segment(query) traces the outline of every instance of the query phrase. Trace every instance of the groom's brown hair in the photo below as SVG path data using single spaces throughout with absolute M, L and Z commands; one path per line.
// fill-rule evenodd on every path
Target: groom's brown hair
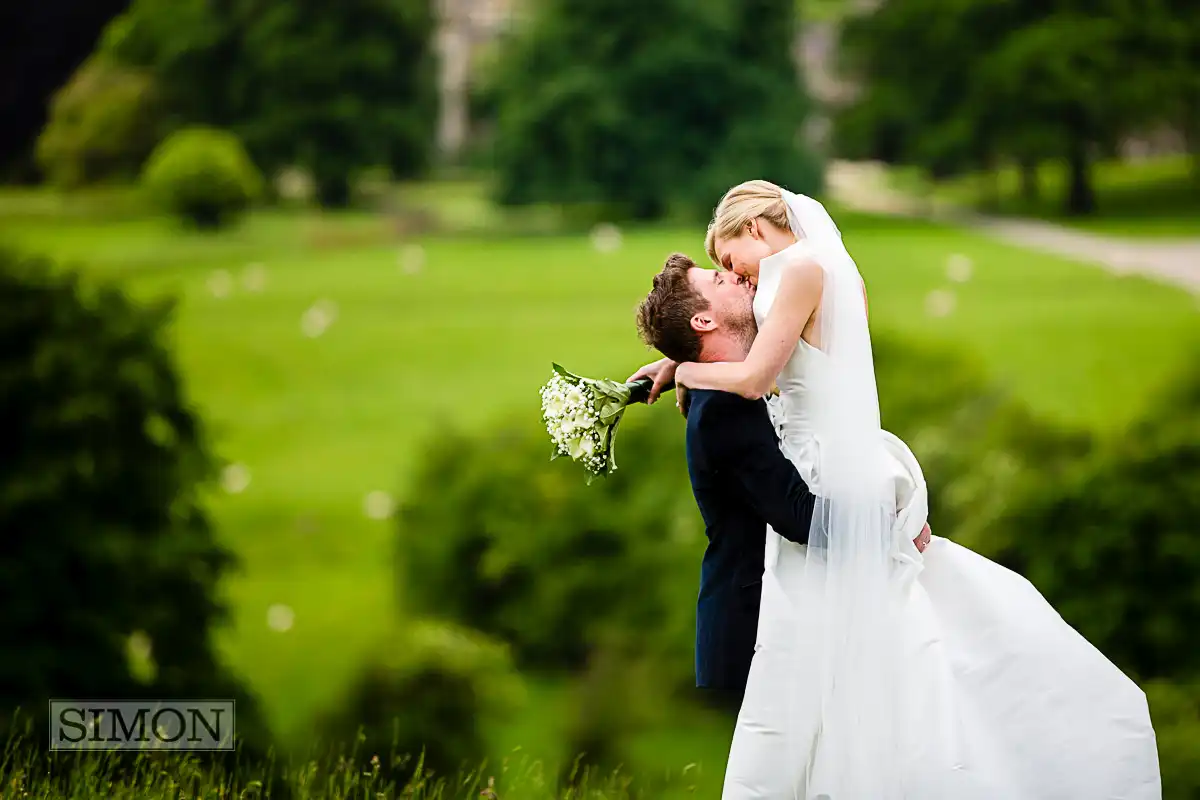
M 637 326 L 642 340 L 676 362 L 699 361 L 702 348 L 701 338 L 691 325 L 692 316 L 709 308 L 708 300 L 691 284 L 688 271 L 697 265 L 686 255 L 676 253 L 668 257 L 661 271 L 654 277 L 653 288 L 637 310 Z

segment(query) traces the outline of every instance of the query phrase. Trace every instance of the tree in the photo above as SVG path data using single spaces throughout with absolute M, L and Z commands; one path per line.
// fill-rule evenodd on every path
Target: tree
M 913 0 L 903 3 L 881 3 L 871 11 L 850 17 L 844 25 L 842 39 L 842 67 L 860 83 L 861 93 L 853 104 L 841 111 L 839 128 L 848 117 L 861 147 L 874 145 L 874 154 L 923 166 L 936 175 L 947 174 L 990 161 L 992 148 L 988 128 L 970 103 L 972 69 L 1001 21 L 984 19 L 990 8 L 973 0 Z M 921 58 L 912 58 L 913 52 L 923 53 Z
M 144 70 L 153 76 L 174 127 L 199 123 L 227 129 L 251 111 L 249 76 L 241 42 L 242 0 L 133 0 L 128 11 L 115 19 L 105 30 L 98 49 L 100 55 L 117 63 Z
M 790 3 L 758 2 L 756 16 L 721 0 L 667 0 L 648 15 L 635 0 L 606 0 L 582 6 L 562 0 L 546 0 L 505 50 L 496 71 L 492 94 L 498 111 L 495 152 L 498 200 L 514 205 L 538 202 L 599 203 L 637 218 L 658 218 L 675 202 L 710 212 L 733 173 L 742 181 L 751 175 L 775 179 L 798 191 L 812 191 L 819 182 L 818 169 L 797 143 L 807 104 L 789 53 L 795 14 Z
M 1187 0 L 1151 0 L 1140 4 L 1136 14 L 1130 14 L 1129 26 L 1135 46 L 1131 53 L 1132 64 L 1125 65 L 1146 77 L 1140 97 L 1146 104 L 1143 113 L 1149 123 L 1170 125 L 1180 132 L 1192 157 L 1194 174 L 1200 181 L 1200 73 L 1195 66 L 1200 60 L 1200 7 Z
M 202 124 L 230 130 L 246 143 L 256 163 L 268 172 L 297 164 L 312 172 L 322 203 L 333 206 L 346 204 L 355 171 L 381 165 L 404 177 L 419 174 L 429 163 L 435 124 L 435 69 L 431 44 L 433 21 L 430 0 L 351 0 L 331 6 L 314 0 L 138 0 L 106 33 L 105 48 L 121 61 L 151 70 L 179 124 Z
M 1069 214 L 1089 213 L 1096 206 L 1091 181 L 1092 150 L 1113 144 L 1119 136 L 1147 119 L 1148 73 L 1137 56 L 1136 15 L 1143 13 L 1117 0 L 1082 7 L 1073 0 L 913 0 L 903 3 L 884 3 L 846 25 L 847 65 L 863 85 L 863 94 L 844 116 L 860 146 L 883 130 L 900 143 L 888 155 L 926 167 L 935 177 L 969 169 L 991 170 L 1004 161 L 1015 161 L 1022 167 L 1027 193 L 1035 192 L 1035 163 L 1045 158 L 1062 158 L 1070 167 L 1070 182 L 1062 204 Z
M 172 358 L 162 341 L 169 305 L 139 308 L 111 285 L 87 290 L 78 275 L 35 260 L 0 251 L 0 410 L 8 427 L 5 458 L 0 463 L 0 651 L 0 725 L 10 726 L 18 706 L 44 731 L 46 702 L 52 698 L 237 698 L 238 731 L 265 753 L 266 734 L 251 698 L 224 670 L 213 647 L 212 630 L 225 615 L 217 585 L 232 563 L 231 554 L 217 542 L 200 497 L 215 470 L 200 420 L 192 413 Z M 40 748 L 47 739 L 40 735 L 30 743 Z
M 1093 213 L 1097 204 L 1091 178 L 1091 148 L 1112 140 L 1127 126 L 1122 120 L 1128 105 L 1121 102 L 1125 66 L 1121 59 L 1123 27 L 1119 18 L 1069 12 L 1049 15 L 1014 31 L 978 65 L 978 103 L 990 105 L 1005 112 L 996 119 L 996 133 L 1002 149 L 1009 156 L 1021 156 L 1033 151 L 1064 156 L 1069 176 L 1063 211 L 1075 215 Z
M 4 125 L 0 127 L 0 174 L 28 179 L 35 177 L 34 144 L 47 119 L 51 95 L 67 81 L 93 50 L 103 28 L 129 5 L 129 0 L 47 0 L 36 3 L 13 2 L 0 5 L 0 106 L 4 111 Z
M 92 182 L 116 178 L 132 179 L 162 133 L 153 83 L 148 75 L 95 57 L 86 62 L 54 97 L 51 106 L 51 116 L 37 143 L 37 158 L 43 172 L 52 183 L 69 188 Z
M 243 35 L 243 45 L 252 78 L 252 110 L 234 126 L 264 165 L 300 164 L 312 172 L 320 199 L 328 206 L 347 203 L 354 170 L 372 166 L 388 166 L 399 176 L 410 177 L 423 171 L 430 157 L 436 118 L 435 76 L 431 47 L 433 20 L 429 0 L 353 0 L 332 5 L 322 0 L 253 0 L 253 13 Z

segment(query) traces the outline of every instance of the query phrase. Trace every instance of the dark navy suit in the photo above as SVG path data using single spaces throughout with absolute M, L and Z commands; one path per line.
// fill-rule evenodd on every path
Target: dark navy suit
M 801 544 L 807 541 L 814 505 L 813 495 L 781 450 L 765 404 L 720 391 L 689 391 L 686 446 L 689 475 L 709 541 L 702 563 L 697 613 L 695 664 L 697 685 L 736 708 L 744 692 L 756 641 L 768 522 L 782 537 Z

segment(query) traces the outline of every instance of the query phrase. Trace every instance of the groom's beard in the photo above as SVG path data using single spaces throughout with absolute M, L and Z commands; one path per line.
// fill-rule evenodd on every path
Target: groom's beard
M 756 321 L 752 310 L 747 313 L 728 320 L 729 333 L 738 343 L 744 358 L 750 350 L 758 331 Z

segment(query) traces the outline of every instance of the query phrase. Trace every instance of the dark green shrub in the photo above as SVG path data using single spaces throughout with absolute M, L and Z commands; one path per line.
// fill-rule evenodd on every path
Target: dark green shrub
M 1200 742 L 1200 684 L 1193 680 L 1176 684 L 1158 681 L 1152 682 L 1145 687 L 1157 738 L 1162 778 L 1164 800 L 1195 800 L 1200 797 Z
M 612 775 L 631 772 L 629 744 L 632 737 L 661 719 L 674 700 L 664 692 L 661 666 L 635 649 L 619 634 L 613 634 L 594 650 L 572 691 L 572 706 L 566 733 L 566 757 L 560 771 L 560 784 L 576 787 L 597 782 Z
M 1200 571 L 1200 547 L 1196 547 L 1196 523 L 1200 516 L 1200 371 L 1192 370 L 1167 397 L 1150 409 L 1143 421 L 1122 432 L 1119 440 L 1105 445 L 1061 479 L 1036 484 L 1004 519 L 1009 544 L 1007 555 L 1081 633 L 1125 669 L 1145 679 L 1191 677 L 1200 674 L 1200 653 L 1193 643 L 1194 632 L 1200 625 L 1200 596 L 1195 589 L 1195 577 Z
M 565 459 L 550 462 L 548 439 L 538 420 L 514 420 L 481 436 L 443 435 L 431 443 L 399 515 L 398 554 L 401 598 L 421 613 L 458 621 L 511 643 L 522 665 L 579 668 L 604 632 L 615 629 L 640 638 L 645 649 L 671 653 L 681 678 L 690 677 L 696 583 L 705 537 L 691 497 L 683 451 L 683 421 L 670 403 L 635 408 L 624 418 L 617 450 L 619 472 L 587 487 L 581 468 Z
M 337 709 L 318 722 L 317 729 L 323 741 L 356 749 L 356 763 L 378 768 L 380 777 L 403 785 L 420 766 L 422 775 L 453 778 L 457 773 L 478 770 L 488 754 L 483 734 L 484 726 L 511 712 L 522 701 L 523 686 L 513 668 L 506 648 L 477 633 L 441 623 L 417 622 L 387 641 L 370 660 Z
M 143 181 L 146 189 L 164 209 L 202 228 L 214 228 L 232 222 L 264 191 L 262 178 L 237 138 L 228 132 L 205 128 L 187 128 L 170 135 L 153 153 L 145 166 Z
M 1055 483 L 1094 446 L 1090 435 L 1063 429 L 1036 417 L 1023 403 L 995 385 L 978 362 L 953 349 L 920 345 L 885 335 L 875 336 L 874 350 L 883 426 L 906 441 L 919 460 L 929 487 L 931 524 L 936 534 L 951 538 L 991 558 L 1005 559 L 1011 531 L 999 522 L 1026 487 Z
M 32 716 L 36 746 L 43 747 L 46 702 L 52 698 L 237 698 L 239 730 L 261 755 L 270 744 L 250 697 L 222 668 L 211 641 L 213 627 L 225 617 L 217 586 L 231 563 L 231 555 L 218 544 L 200 497 L 215 471 L 202 428 L 181 385 L 174 359 L 162 340 L 171 305 L 135 306 L 113 285 L 84 290 L 78 275 L 0 250 L 0 413 L 6 422 L 5 457 L 0 462 L 0 653 L 0 740 L 18 707 Z
M 163 127 L 153 82 L 149 75 L 134 69 L 119 66 L 106 59 L 93 57 L 84 63 L 52 99 L 49 119 L 37 142 L 37 162 L 50 182 L 65 189 L 109 179 L 132 179 L 157 142 Z

